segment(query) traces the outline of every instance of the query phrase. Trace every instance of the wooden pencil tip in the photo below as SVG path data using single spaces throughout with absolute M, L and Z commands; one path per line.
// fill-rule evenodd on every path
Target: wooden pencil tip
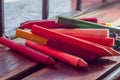
M 113 56 L 120 56 L 120 52 L 117 51 L 113 49 L 112 48 L 113 52 Z
M 120 52 L 119 52 L 112 48 L 106 47 L 107 50 L 113 54 L 110 56 L 120 56 Z
M 100 56 L 113 56 L 112 52 L 108 51 L 110 50 L 105 49 L 104 52 L 104 54 Z
M 52 65 L 56 64 L 56 62 L 53 58 L 49 57 L 48 57 L 46 61 L 47 66 L 48 65 Z
M 82 59 L 81 58 L 78 62 L 78 67 L 87 67 L 88 65 L 88 63 Z

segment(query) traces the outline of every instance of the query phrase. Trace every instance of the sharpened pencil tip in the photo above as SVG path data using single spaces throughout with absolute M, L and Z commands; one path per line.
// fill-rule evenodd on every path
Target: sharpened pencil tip
M 81 58 L 78 62 L 78 67 L 87 67 L 88 65 L 88 63 L 82 59 Z
M 56 64 L 56 62 L 53 58 L 49 57 L 48 57 L 46 61 L 47 66 L 48 65 L 52 65 Z

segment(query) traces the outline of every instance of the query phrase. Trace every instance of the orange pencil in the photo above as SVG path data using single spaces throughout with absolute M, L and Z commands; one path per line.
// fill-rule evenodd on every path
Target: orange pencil
M 44 44 L 44 46 L 47 42 L 47 38 L 41 36 L 35 35 L 35 34 L 28 31 L 26 31 L 21 29 L 17 29 L 15 35 L 16 37 L 20 37 L 26 39 L 40 43 L 40 44 Z
M 52 48 L 39 44 L 34 42 L 30 41 L 27 40 L 25 43 L 26 46 L 30 47 L 45 53 L 46 54 L 51 56 L 55 58 L 65 62 L 74 66 L 79 67 L 87 67 L 88 66 L 87 62 L 85 62 L 82 58 L 68 54 L 67 53 L 52 49 Z
M 100 46 L 99 46 L 95 43 L 91 42 L 81 39 L 71 36 L 63 34 L 59 32 L 58 32 L 45 28 L 35 25 L 32 26 L 32 31 L 33 33 L 41 36 L 47 37 L 50 38 L 48 37 L 54 38 L 58 40 L 61 40 L 62 41 L 70 44 L 78 47 L 83 49 L 97 54 L 101 56 L 110 56 L 113 54 L 104 48 Z
M 84 35 L 91 36 L 104 37 L 109 37 L 109 30 L 107 29 L 52 29 L 52 30 L 66 34 L 71 35 Z

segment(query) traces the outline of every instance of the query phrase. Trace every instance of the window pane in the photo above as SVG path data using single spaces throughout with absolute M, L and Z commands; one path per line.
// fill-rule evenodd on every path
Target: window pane
M 41 17 L 42 11 L 41 13 L 42 9 L 42 0 L 4 0 L 4 9 L 5 13 L 4 11 L 5 15 L 5 31 L 8 31 L 16 28 L 19 27 L 20 23 L 21 23 L 27 20 L 32 20 L 41 19 Z
M 71 1 L 74 1 L 72 0 L 49 0 L 49 17 L 53 17 L 57 15 L 71 12 L 73 8 L 72 6 L 73 6 Z M 73 0 L 75 1 L 77 0 Z M 74 4 L 74 6 L 75 6 L 75 5 Z

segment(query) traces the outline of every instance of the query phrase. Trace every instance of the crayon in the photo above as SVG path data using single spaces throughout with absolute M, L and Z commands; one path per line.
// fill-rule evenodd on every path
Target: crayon
M 109 37 L 109 30 L 107 29 L 67 29 L 61 28 L 63 29 L 52 29 L 52 30 L 60 32 L 65 34 L 74 35 L 86 35 L 91 36 L 104 37 Z
M 57 59 L 72 65 L 76 67 L 87 67 L 88 66 L 87 62 L 82 59 L 82 58 L 68 54 L 64 52 L 59 51 L 51 48 L 37 43 L 30 41 L 27 40 L 25 43 L 25 45 L 32 48 L 44 53 L 53 57 Z
M 57 16 L 56 19 L 56 23 L 61 24 L 68 26 L 73 26 L 76 28 L 104 28 L 108 29 L 112 32 L 116 32 L 116 33 L 120 34 L 120 27 L 114 27 L 110 26 L 112 27 L 107 27 L 103 25 L 91 22 L 82 20 L 78 20 L 71 18 L 64 17 L 60 16 Z M 68 28 L 69 28 L 70 27 L 68 27 Z
M 26 28 L 31 29 L 32 25 L 35 25 L 33 24 L 37 25 L 42 26 L 46 28 L 62 28 L 69 27 L 61 24 L 56 23 L 56 21 L 54 20 L 29 20 L 31 21 L 27 21 L 20 24 L 20 28 Z M 78 18 L 78 20 L 84 20 L 92 22 L 97 22 L 97 18 Z
M 23 30 L 17 29 L 16 32 L 16 36 L 22 38 L 30 40 L 36 42 L 40 44 L 46 45 L 59 50 L 60 48 L 60 50 L 71 54 L 76 56 L 81 57 L 87 61 L 91 62 L 95 60 L 96 59 L 98 55 L 95 54 L 87 51 L 78 47 L 65 43 L 61 41 L 60 41 L 50 38 L 49 39 L 44 37 L 39 36 L 34 34 L 34 35 L 30 32 Z M 23 34 L 25 35 L 20 35 Z M 45 39 L 45 43 L 44 41 Z
M 53 38 L 58 39 L 56 40 L 61 40 L 62 41 L 70 44 L 78 47 L 86 50 L 90 52 L 96 53 L 97 54 L 101 56 L 110 56 L 113 54 L 111 53 L 107 50 L 102 47 L 97 45 L 97 43 L 90 42 L 85 40 L 81 39 L 68 35 L 58 32 L 48 29 L 47 28 L 41 27 L 37 25 L 33 25 L 31 30 L 32 32 L 33 33 L 37 35 L 38 35 L 50 38 L 50 37 Z
M 0 44 L 2 44 L 10 48 L 15 51 L 27 56 L 39 62 L 41 62 L 48 65 L 52 65 L 55 64 L 55 60 L 51 57 L 47 55 L 42 53 L 30 48 L 15 42 L 7 38 L 3 37 L 1 37 L 0 40 Z

